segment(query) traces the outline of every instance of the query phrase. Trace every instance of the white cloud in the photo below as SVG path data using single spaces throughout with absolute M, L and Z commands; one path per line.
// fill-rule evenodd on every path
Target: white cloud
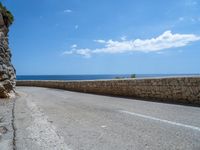
M 86 57 L 90 57 L 93 54 L 104 53 L 108 53 L 112 54 L 117 53 L 136 52 L 159 52 L 165 50 L 165 49 L 182 47 L 186 46 L 192 42 L 194 42 L 200 40 L 200 36 L 199 36 L 192 34 L 174 34 L 170 31 L 165 31 L 164 33 L 157 37 L 149 39 L 144 39 L 128 40 L 114 41 L 111 39 L 107 41 L 101 40 L 95 40 L 96 42 L 104 44 L 104 47 L 102 48 L 91 49 L 87 48 L 83 49 L 72 49 L 70 54 L 75 54 L 82 55 Z
M 200 17 L 192 17 L 190 18 L 191 22 L 196 23 L 198 23 L 200 21 Z
M 101 43 L 106 43 L 106 41 L 104 40 L 94 40 L 94 42 Z
M 184 21 L 186 19 L 183 17 L 179 17 L 179 21 Z
M 77 48 L 77 46 L 78 45 L 74 44 L 70 47 L 73 48 Z
M 77 26 L 76 24 L 74 28 L 77 30 L 79 28 L 78 24 Z
M 75 54 L 81 55 L 87 58 L 91 57 L 91 50 L 86 48 L 87 49 L 80 49 L 74 50 Z
M 128 38 L 126 36 L 122 36 L 121 39 L 123 41 L 124 41 Z
M 62 52 L 64 53 L 61 55 L 66 55 L 73 54 L 73 50 L 71 50 L 69 51 Z
M 71 13 L 73 11 L 69 9 L 67 9 L 63 11 L 65 12 L 63 13 Z
M 197 17 L 179 17 L 178 20 L 179 22 L 188 21 L 186 22 L 198 23 L 200 21 L 200 17 L 196 16 Z
M 186 6 L 190 6 L 190 7 L 194 6 L 198 6 L 196 5 L 198 4 L 196 0 L 186 0 L 185 3 Z
M 191 18 L 191 20 L 193 23 L 197 21 L 196 20 L 195 18 Z

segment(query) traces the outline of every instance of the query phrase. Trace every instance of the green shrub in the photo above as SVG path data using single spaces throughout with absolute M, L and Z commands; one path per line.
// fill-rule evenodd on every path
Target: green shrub
M 5 6 L 4 7 L 0 1 L 0 12 L 2 15 L 6 26 L 8 27 L 13 23 L 14 19 L 14 17 L 10 11 L 8 10 L 7 9 Z
M 136 78 L 136 74 L 131 74 L 131 78 Z

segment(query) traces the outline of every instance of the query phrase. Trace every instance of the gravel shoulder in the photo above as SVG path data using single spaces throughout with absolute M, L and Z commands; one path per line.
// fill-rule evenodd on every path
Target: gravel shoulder
M 13 150 L 14 146 L 13 141 L 14 137 L 13 122 L 13 113 L 14 103 L 14 99 L 0 99 L 0 149 L 3 150 Z

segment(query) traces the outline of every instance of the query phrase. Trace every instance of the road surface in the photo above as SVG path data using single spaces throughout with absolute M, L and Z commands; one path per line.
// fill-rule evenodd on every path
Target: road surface
M 15 138 L 15 145 L 17 150 L 70 150 L 159 150 L 164 149 L 177 150 L 200 150 L 200 108 L 196 107 L 152 102 L 130 99 L 105 96 L 100 96 L 91 94 L 87 94 L 54 89 L 30 87 L 17 87 L 17 91 L 19 95 L 15 102 L 14 116 Z

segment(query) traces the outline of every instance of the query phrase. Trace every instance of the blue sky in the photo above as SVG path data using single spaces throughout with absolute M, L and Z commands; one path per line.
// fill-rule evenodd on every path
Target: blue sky
M 160 73 L 200 73 L 200 12 L 200 0 L 169 0 L 167 1 L 159 0 L 81 0 L 19 0 L 19 1 L 5 0 L 4 3 L 9 10 L 15 15 L 15 21 L 10 30 L 10 45 L 13 55 L 12 60 L 18 75 L 39 75 L 82 74 L 104 74 L 151 73 L 155 74 Z

